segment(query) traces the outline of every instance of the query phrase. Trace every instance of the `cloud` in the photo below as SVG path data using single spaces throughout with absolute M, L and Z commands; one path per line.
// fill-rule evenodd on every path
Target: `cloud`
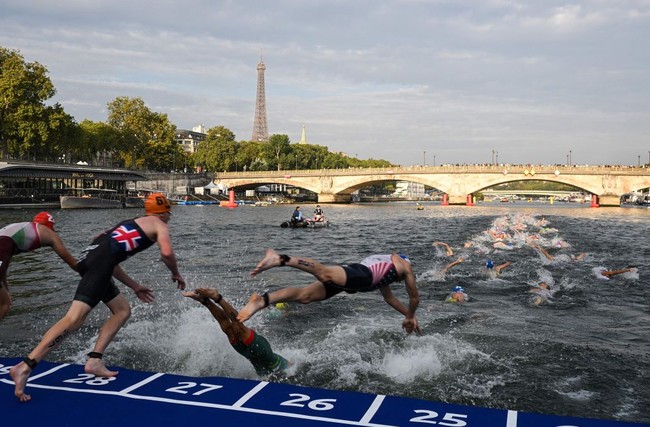
M 198 124 L 228 126 L 240 140 L 251 138 L 258 62 L 264 59 L 269 132 L 286 134 L 296 143 L 305 124 L 309 141 L 362 158 L 384 158 L 403 165 L 422 163 L 423 152 L 440 163 L 482 163 L 491 158 L 491 150 L 498 150 L 501 160 L 513 163 L 559 163 L 570 148 L 575 159 L 594 164 L 614 163 L 633 164 L 648 150 L 650 95 L 646 82 L 650 58 L 642 42 L 649 36 L 650 3 L 642 0 L 612 0 L 561 2 L 415 0 L 363 1 L 225 1 L 189 0 L 185 2 L 161 1 L 154 5 L 141 1 L 69 1 L 58 4 L 41 0 L 26 2 L 7 0 L 0 6 L 0 38 L 4 47 L 19 49 L 27 60 L 45 64 L 57 89 L 55 100 L 77 119 L 106 120 L 106 104 L 118 96 L 142 97 L 150 109 L 167 114 L 179 128 L 190 128 Z

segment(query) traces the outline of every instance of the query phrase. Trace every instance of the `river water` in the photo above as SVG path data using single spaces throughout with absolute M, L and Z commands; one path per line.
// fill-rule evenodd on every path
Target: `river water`
M 462 404 L 585 417 L 650 423 L 650 282 L 646 262 L 649 258 L 650 210 L 638 208 L 595 208 L 571 204 L 546 205 L 522 202 L 515 204 L 484 203 L 475 207 L 428 205 L 419 212 L 412 203 L 363 204 L 323 206 L 332 226 L 324 229 L 286 229 L 278 226 L 290 216 L 293 206 L 281 205 L 262 207 L 175 206 L 170 226 L 179 264 L 189 288 L 216 287 L 237 307 L 243 306 L 251 293 L 309 283 L 312 277 L 295 269 L 275 268 L 252 278 L 249 274 L 268 246 L 288 254 L 308 255 L 325 263 L 351 263 L 373 253 L 404 252 L 411 257 L 422 299 L 417 314 L 424 336 L 407 336 L 401 329 L 402 316 L 385 304 L 378 292 L 337 296 L 327 301 L 308 305 L 292 304 L 283 317 L 265 309 L 247 322 L 271 342 L 274 350 L 294 363 L 287 373 L 271 380 L 316 387 L 397 395 Z M 235 353 L 205 308 L 179 295 L 154 247 L 123 263 L 126 272 L 155 291 L 156 301 L 149 305 L 139 302 L 129 290 L 122 287 L 133 307 L 133 316 L 104 355 L 108 365 L 189 375 L 257 378 L 249 362 Z M 0 324 L 0 357 L 24 356 L 37 344 L 45 330 L 66 312 L 78 279 L 48 248 L 14 257 L 9 272 L 10 290 L 15 302 L 12 311 Z M 59 232 L 73 254 L 78 255 L 94 235 L 123 219 L 137 215 L 138 210 L 53 210 Z M 109 310 L 100 304 L 84 326 L 47 357 L 50 361 L 83 363 Z M 533 305 L 529 288 L 542 281 L 551 285 L 552 297 L 539 306 Z M 443 302 L 453 285 L 462 285 L 470 299 L 464 306 Z M 36 211 L 0 211 L 0 224 L 31 219 Z M 604 280 L 597 272 L 599 268 L 620 268 L 634 264 L 638 270 Z M 513 262 L 495 278 L 483 269 L 488 258 L 496 264 Z M 539 244 L 555 257 L 552 262 L 525 242 Z M 466 261 L 444 273 L 443 267 L 461 255 Z M 454 249 L 453 257 L 432 242 L 445 241 Z M 403 284 L 392 285 L 397 296 L 406 302 Z M 506 233 L 504 241 L 494 240 L 500 232 Z

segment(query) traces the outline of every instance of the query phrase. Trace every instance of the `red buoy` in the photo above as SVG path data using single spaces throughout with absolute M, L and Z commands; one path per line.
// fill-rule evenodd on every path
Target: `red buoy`
M 227 202 L 224 201 L 220 202 L 220 206 L 225 207 L 231 208 L 235 208 L 239 206 L 238 205 L 235 201 L 235 194 L 233 189 L 232 188 L 229 192 L 229 201 Z

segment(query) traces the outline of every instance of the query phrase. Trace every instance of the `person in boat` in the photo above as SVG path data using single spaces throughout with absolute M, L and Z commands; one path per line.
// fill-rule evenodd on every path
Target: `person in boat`
M 452 303 L 457 303 L 461 304 L 469 300 L 469 296 L 465 293 L 463 288 L 462 287 L 457 285 L 453 288 L 451 293 L 447 296 L 445 302 Z
M 142 286 L 123 271 L 119 263 L 157 243 L 160 249 L 161 260 L 170 271 L 172 281 L 177 283 L 179 289 L 185 289 L 185 282 L 178 269 L 176 258 L 172 247 L 168 224 L 171 217 L 171 203 L 162 193 L 152 193 L 145 201 L 145 216 L 125 220 L 96 237 L 83 252 L 77 265 L 78 270 L 82 276 L 68 312 L 44 334 L 40 342 L 23 361 L 10 368 L 10 375 L 15 383 L 15 396 L 22 402 L 30 401 L 31 397 L 25 393 L 25 387 L 29 376 L 36 365 L 64 340 L 69 335 L 81 327 L 89 314 L 100 301 L 108 307 L 111 313 L 102 326 L 94 347 L 84 368 L 86 373 L 102 377 L 115 377 L 119 372 L 108 370 L 102 359 L 102 355 L 114 337 L 131 315 L 131 310 L 127 299 L 122 295 L 112 279 L 112 275 L 133 290 L 138 298 L 145 303 L 151 303 L 154 297 L 151 289 Z
M 184 296 L 194 299 L 206 307 L 217 321 L 221 329 L 226 335 L 230 343 L 235 350 L 250 361 L 258 375 L 263 376 L 278 371 L 284 370 L 289 366 L 289 362 L 282 356 L 274 353 L 268 341 L 260 334 L 236 320 L 238 313 L 215 289 L 199 288 L 192 292 L 183 292 Z
M 401 325 L 408 334 L 415 332 L 421 335 L 421 330 L 415 315 L 419 302 L 419 295 L 415 278 L 410 259 L 405 255 L 396 253 L 381 255 L 371 255 L 360 262 L 346 265 L 325 265 L 310 258 L 280 254 L 272 249 L 268 249 L 264 258 L 257 265 L 251 273 L 252 277 L 274 267 L 288 266 L 312 274 L 317 280 L 304 288 L 289 287 L 262 294 L 254 293 L 236 318 L 242 322 L 248 320 L 257 312 L 275 303 L 296 301 L 305 304 L 328 299 L 342 292 L 351 293 L 379 290 L 387 304 L 405 316 Z M 390 284 L 404 280 L 409 299 L 408 306 L 399 301 L 391 291 Z
M 321 205 L 316 205 L 316 207 L 314 211 L 313 218 L 310 222 L 324 222 L 325 218 L 324 213 L 320 206 Z
M 295 224 L 303 222 L 305 220 L 299 206 L 297 206 L 293 212 L 291 218 L 291 223 Z
M 8 287 L 7 274 L 11 259 L 15 254 L 33 251 L 39 248 L 47 246 L 51 247 L 58 256 L 76 271 L 77 259 L 72 256 L 55 230 L 55 222 L 51 214 L 47 212 L 39 212 L 31 222 L 20 222 L 7 225 L 0 230 L 0 320 L 6 316 L 11 308 L 12 302 Z

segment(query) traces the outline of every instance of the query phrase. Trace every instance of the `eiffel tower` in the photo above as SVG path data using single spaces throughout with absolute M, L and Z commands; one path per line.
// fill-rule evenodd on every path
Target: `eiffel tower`
M 269 139 L 267 124 L 266 108 L 265 103 L 265 86 L 264 73 L 266 68 L 261 57 L 260 62 L 257 66 L 258 77 L 257 80 L 257 90 L 255 114 L 252 137 L 252 141 L 259 141 L 267 142 Z

